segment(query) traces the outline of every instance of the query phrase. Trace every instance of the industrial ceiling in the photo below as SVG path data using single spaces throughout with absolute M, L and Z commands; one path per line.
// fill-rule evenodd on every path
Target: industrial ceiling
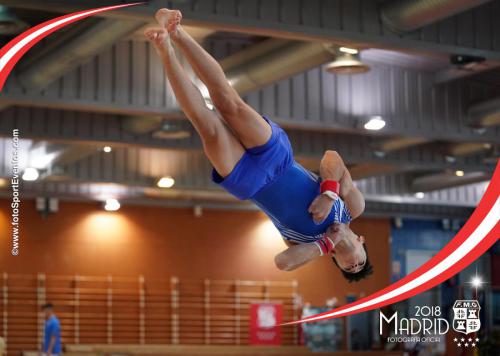
M 290 136 L 297 159 L 309 169 L 317 170 L 323 151 L 334 148 L 344 157 L 367 200 L 368 213 L 376 215 L 448 216 L 465 217 L 478 202 L 497 163 L 500 139 L 500 21 L 500 1 L 454 1 L 286 0 L 177 0 L 168 5 L 182 10 L 188 31 L 221 62 L 231 83 L 255 109 L 282 125 Z M 158 8 L 165 6 L 166 1 L 149 1 L 147 5 L 103 13 L 102 17 L 89 19 L 51 36 L 30 51 L 14 70 L 0 96 L 0 177 L 9 178 L 12 129 L 19 128 L 23 146 L 22 168 L 36 166 L 42 174 L 39 180 L 24 183 L 24 196 L 51 196 L 69 199 L 96 200 L 112 195 L 132 204 L 201 205 L 231 208 L 252 208 L 250 204 L 238 202 L 210 182 L 210 165 L 202 154 L 200 141 L 178 107 L 153 50 L 140 34 Z M 0 0 L 21 21 L 34 25 L 63 13 L 116 3 L 111 1 Z M 338 46 L 358 49 L 360 61 L 371 70 L 362 74 L 332 74 L 324 69 L 339 55 Z M 379 131 L 367 131 L 362 125 L 372 117 L 381 117 L 387 125 Z M 167 190 L 156 187 L 156 181 L 163 176 L 175 177 L 175 186 Z M 3 35 L 0 39 L 5 44 L 12 36 Z M 103 146 L 113 147 L 110 153 L 103 152 Z

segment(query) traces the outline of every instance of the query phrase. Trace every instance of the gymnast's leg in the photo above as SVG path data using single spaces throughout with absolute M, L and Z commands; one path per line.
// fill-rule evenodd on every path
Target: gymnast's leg
M 207 87 L 211 98 L 214 105 L 225 121 L 235 133 L 245 148 L 251 148 L 265 144 L 271 136 L 272 131 L 270 125 L 254 110 L 242 100 L 238 94 L 228 82 L 222 69 L 218 62 L 197 43 L 190 35 L 185 32 L 180 24 L 182 14 L 177 10 L 159 9 L 155 16 L 161 27 L 166 28 L 170 34 L 172 40 L 186 58 L 197 75 Z
M 180 106 L 199 134 L 202 140 L 205 152 L 214 167 L 221 176 L 225 177 L 230 173 L 236 164 L 241 158 L 244 152 L 244 148 L 216 113 L 210 110 L 206 107 L 204 99 L 198 89 L 192 82 L 180 64 L 176 56 L 167 31 L 161 28 L 153 28 L 146 30 L 145 35 L 154 46 L 163 64 L 165 72 Z

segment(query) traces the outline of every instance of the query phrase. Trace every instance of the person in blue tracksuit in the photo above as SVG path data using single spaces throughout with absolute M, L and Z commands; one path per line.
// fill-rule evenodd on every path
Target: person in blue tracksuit
M 54 312 L 54 308 L 51 303 L 47 303 L 42 306 L 42 310 L 44 311 L 46 319 L 45 323 L 43 344 L 42 349 L 44 355 L 48 356 L 61 354 L 61 329 L 59 320 L 56 316 Z

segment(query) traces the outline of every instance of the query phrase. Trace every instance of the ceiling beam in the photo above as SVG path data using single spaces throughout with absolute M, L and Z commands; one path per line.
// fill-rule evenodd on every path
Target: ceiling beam
M 162 207 L 193 207 L 198 206 L 204 209 L 233 210 L 249 210 L 253 211 L 258 209 L 255 205 L 247 201 L 243 202 L 233 198 L 223 191 L 198 192 L 191 189 L 175 189 L 168 193 L 143 193 L 142 189 L 136 188 L 128 194 L 114 195 L 119 198 L 123 206 L 134 205 Z M 471 215 L 472 208 L 465 206 L 453 206 L 430 204 L 418 204 L 408 201 L 393 202 L 368 199 L 366 203 L 366 207 L 363 217 L 392 217 L 396 216 L 422 218 L 453 218 L 464 219 Z M 82 184 L 63 182 L 51 182 L 49 187 L 47 183 L 31 184 L 23 189 L 23 199 L 33 199 L 39 196 L 49 193 L 52 197 L 71 202 L 86 202 L 93 201 L 101 204 L 103 195 L 97 194 L 89 197 L 89 191 L 103 192 L 102 188 L 92 189 L 92 184 Z M 0 198 L 7 198 L 12 197 L 9 192 L 0 188 Z M 186 195 L 190 199 L 183 199 Z
M 399 166 L 387 164 L 380 163 L 362 163 L 349 167 L 349 172 L 354 180 L 356 180 L 374 176 L 379 176 L 379 175 L 399 173 L 405 171 L 405 166 Z
M 452 156 L 463 156 L 472 155 L 488 151 L 492 149 L 493 145 L 488 143 L 475 143 L 471 142 L 469 143 L 450 143 L 440 144 L 440 150 L 445 154 Z
M 402 203 L 397 203 L 373 200 L 367 200 L 365 210 L 362 217 L 392 217 L 397 216 L 401 217 L 422 218 L 448 218 L 465 219 L 470 216 L 473 209 L 468 207 L 426 204 Z M 234 201 L 219 201 L 225 199 L 224 192 L 218 192 L 219 197 L 214 200 L 203 200 L 199 199 L 181 200 L 166 196 L 162 197 L 146 197 L 138 194 L 130 195 L 122 195 L 121 204 L 125 206 L 133 205 L 163 207 L 182 208 L 194 207 L 198 206 L 204 209 L 231 210 L 247 210 L 254 211 L 259 209 L 254 205 L 248 202 Z M 87 202 L 92 201 L 101 203 L 103 201 L 97 197 L 89 198 L 88 194 L 87 185 L 83 185 L 82 190 L 75 189 L 78 185 L 74 184 L 60 183 L 52 183 L 51 196 L 69 202 Z M 24 199 L 33 199 L 43 194 L 46 194 L 46 188 L 42 186 L 36 186 L 29 189 L 23 189 L 23 195 Z M 0 198 L 7 199 L 11 197 L 9 192 L 0 189 Z M 190 191 L 192 199 L 197 195 Z M 174 192 L 170 195 L 176 195 L 179 193 Z
M 44 151 L 51 154 L 55 157 L 42 169 L 41 179 L 47 181 L 62 180 L 66 180 L 70 178 L 69 176 L 65 175 L 63 170 L 61 167 L 73 164 L 81 160 L 89 157 L 95 154 L 99 151 L 100 147 L 96 145 L 76 144 L 63 144 L 42 142 L 38 141 L 38 144 L 32 145 L 32 150 L 34 146 L 44 146 Z M 28 156 L 29 152 L 27 152 Z
M 470 0 L 466 1 L 446 0 L 429 1 L 421 0 L 396 0 L 384 3 L 381 9 L 381 16 L 382 20 L 387 27 L 399 33 L 414 31 L 429 24 L 437 22 L 446 18 L 465 11 L 488 2 L 492 0 Z
M 475 100 L 491 97 L 492 88 L 470 87 L 468 83 L 434 86 L 432 73 L 418 71 L 386 65 L 374 65 L 369 73 L 356 75 L 333 75 L 318 67 L 268 85 L 262 89 L 248 93 L 244 98 L 255 109 L 287 128 L 309 131 L 335 131 L 374 136 L 402 136 L 410 139 L 419 138 L 433 140 L 469 142 L 495 142 L 500 134 L 500 128 L 493 128 L 481 134 L 470 128 L 462 117 L 466 115 L 464 107 L 467 103 L 468 94 L 474 89 L 477 94 Z M 183 118 L 169 85 L 163 74 L 162 65 L 150 44 L 144 41 L 120 41 L 96 56 L 94 60 L 71 71 L 42 91 L 24 91 L 15 75 L 10 76 L 0 97 L 0 106 L 19 105 L 143 116 L 147 115 L 174 118 Z M 362 128 L 362 123 L 372 115 L 381 115 L 388 123 L 380 132 L 368 132 Z M 226 46 L 214 46 L 217 58 L 223 58 L 230 54 Z M 228 65 L 229 75 L 236 65 Z M 178 57 L 182 62 L 186 62 L 183 57 Z
M 190 137 L 180 140 L 166 140 L 153 137 L 152 133 L 140 134 L 133 134 L 123 129 L 122 116 L 44 109 L 13 107 L 0 113 L 0 135 L 11 137 L 13 128 L 19 128 L 24 138 L 34 139 L 73 144 L 77 143 L 81 144 L 102 145 L 108 144 L 120 147 L 140 147 L 159 148 L 184 151 L 200 151 L 202 146 L 198 137 L 193 128 Z M 428 147 L 414 147 L 388 154 L 384 157 L 378 157 L 373 154 L 370 138 L 335 133 L 319 132 L 304 132 L 300 130 L 287 129 L 297 157 L 309 159 L 320 159 L 326 150 L 336 150 L 342 153 L 346 161 L 351 164 L 366 163 L 373 163 L 395 165 L 408 170 L 424 170 L 433 169 L 438 170 L 448 168 L 473 170 L 490 169 L 492 168 L 483 164 L 480 156 L 472 156 L 465 160 L 459 158 L 453 163 L 448 163 L 443 155 Z
M 408 168 L 391 164 L 387 164 L 382 161 L 378 161 L 376 162 L 362 162 L 355 164 L 349 165 L 348 168 L 352 178 L 355 180 L 386 174 L 405 172 L 404 171 L 409 169 Z M 304 167 L 309 170 L 314 172 L 319 173 L 319 170 L 321 158 L 320 156 L 316 157 L 307 157 L 299 155 L 296 156 L 296 160 Z
M 476 62 L 463 66 L 455 66 L 451 68 L 443 69 L 435 73 L 435 84 L 442 84 L 453 81 L 472 77 L 478 74 L 491 70 L 500 68 L 500 62 L 498 61 L 488 60 L 490 61 Z
M 376 46 L 390 48 L 476 55 L 492 59 L 500 59 L 500 52 L 491 48 L 489 41 L 463 41 L 470 33 L 474 36 L 492 36 L 495 29 L 490 33 L 484 33 L 473 23 L 461 21 L 461 17 L 455 16 L 439 23 L 439 27 L 428 26 L 408 34 L 397 36 L 383 28 L 380 18 L 378 4 L 373 1 L 356 2 L 347 6 L 339 6 L 331 0 L 320 7 L 316 2 L 276 2 L 272 1 L 258 2 L 251 0 L 230 0 L 214 6 L 212 1 L 196 2 L 187 0 L 182 2 L 172 2 L 173 6 L 183 11 L 185 23 L 189 25 L 215 28 L 220 31 L 230 31 L 297 40 L 335 41 L 364 48 Z M 76 11 L 102 5 L 102 1 L 92 0 L 83 1 L 79 0 L 47 0 L 42 2 L 34 0 L 3 0 L 4 4 L 12 7 L 50 10 L 58 12 Z M 157 0 L 144 5 L 101 13 L 100 16 L 145 21 L 150 21 L 156 10 L 165 4 Z M 479 12 L 487 18 L 500 12 L 500 8 L 494 4 L 490 6 L 481 6 Z M 461 25 L 457 27 L 453 20 L 457 18 Z
M 408 88 L 385 87 L 389 81 L 381 79 L 385 72 L 375 73 L 370 77 L 380 81 L 380 85 L 376 85 L 372 80 L 367 81 L 360 77 L 337 77 L 322 72 L 319 68 L 271 85 L 259 91 L 248 94 L 245 99 L 251 106 L 264 115 L 268 115 L 285 128 L 312 131 L 338 131 L 357 134 L 368 135 L 367 131 L 359 128 L 359 124 L 370 116 L 351 112 L 354 107 L 372 105 L 373 109 L 367 108 L 366 111 L 375 110 L 397 98 L 382 99 L 378 94 L 382 89 L 385 95 L 395 95 L 412 90 Z M 151 88 L 145 88 L 143 83 L 152 73 L 137 73 L 139 79 L 138 85 L 121 87 L 112 92 L 106 90 L 106 83 L 93 82 L 92 76 L 85 78 L 87 86 L 101 85 L 98 98 L 87 93 L 85 97 L 78 96 L 82 89 L 74 78 L 76 74 L 62 78 L 63 90 L 57 85 L 50 85 L 45 93 L 31 92 L 25 93 L 13 77 L 9 79 L 0 98 L 0 105 L 9 106 L 16 105 L 130 115 L 146 115 L 176 119 L 185 119 L 184 115 L 178 108 L 175 98 L 168 87 L 163 88 L 163 79 L 157 76 L 149 81 Z M 391 107 L 383 108 L 383 116 L 388 124 L 379 132 L 370 132 L 369 135 L 393 135 L 402 136 L 386 146 L 390 149 L 390 145 L 401 144 L 407 139 L 411 143 L 432 140 L 494 143 L 500 133 L 500 128 L 495 128 L 479 133 L 463 123 L 448 116 L 452 110 L 457 111 L 461 104 L 454 102 L 460 99 L 460 94 L 454 97 L 457 91 L 451 92 L 445 88 L 436 89 L 438 93 L 431 93 L 423 90 L 413 95 L 422 98 L 422 104 L 418 105 L 412 100 L 407 112 L 391 113 Z M 449 108 L 445 108 L 438 98 L 445 95 L 449 97 Z M 402 78 L 395 79 L 390 73 L 385 73 L 394 82 L 403 83 Z M 443 107 L 443 112 L 431 111 L 433 107 Z M 351 87 L 353 82 L 361 85 L 356 89 Z M 416 75 L 408 73 L 408 78 Z M 117 70 L 109 67 L 110 72 Z M 364 89 L 361 84 L 367 82 Z M 95 68 L 90 73 L 100 70 Z M 420 112 L 419 118 L 414 117 Z
M 60 152 L 57 156 L 51 163 L 52 166 L 62 166 L 71 164 L 88 157 L 98 152 L 101 148 L 97 145 L 82 145 L 74 144 L 72 145 L 64 145 Z
M 45 97 L 39 94 L 7 93 L 3 93 L 0 97 L 0 104 L 6 105 L 6 107 L 14 105 L 17 106 L 24 106 L 38 108 L 43 108 L 69 110 L 110 114 L 116 114 L 136 116 L 152 116 L 156 117 L 160 116 L 169 119 L 184 119 L 185 116 L 176 105 L 167 104 L 167 107 L 155 107 L 151 105 L 131 104 L 119 103 L 103 100 L 91 100 L 72 98 Z
M 39 55 L 31 54 L 31 60 L 29 65 L 20 67 L 20 71 L 17 74 L 19 80 L 25 89 L 42 89 L 72 69 L 90 60 L 98 53 L 102 52 L 104 49 L 143 26 L 144 22 L 133 20 L 99 19 L 96 23 L 86 29 L 75 28 L 79 31 L 70 28 L 70 35 L 66 34 L 63 41 L 48 41 Z
M 235 90 L 242 95 L 259 89 L 284 79 L 319 66 L 334 59 L 334 52 L 322 43 L 297 41 L 288 41 L 286 44 L 281 41 L 272 39 L 243 50 L 223 60 L 221 64 L 225 70 L 227 78 Z M 268 41 L 273 42 L 270 46 Z M 270 49 L 265 50 L 261 48 Z
M 374 144 L 374 149 L 383 153 L 387 153 L 426 143 L 428 143 L 430 140 L 426 138 L 414 137 L 397 137 L 388 139 L 382 140 Z
M 467 172 L 467 170 L 463 176 L 457 176 L 452 172 L 448 172 L 432 174 L 416 177 L 413 181 L 411 187 L 414 192 L 426 192 L 448 188 L 486 181 L 491 179 L 491 174 L 479 171 L 480 172 Z
M 469 123 L 471 126 L 485 128 L 500 125 L 500 98 L 496 98 L 490 100 L 478 103 L 469 107 L 468 111 L 468 115 L 470 119 Z

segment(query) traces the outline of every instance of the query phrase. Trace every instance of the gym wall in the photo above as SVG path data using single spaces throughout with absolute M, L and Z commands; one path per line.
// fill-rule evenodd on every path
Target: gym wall
M 368 280 L 358 283 L 349 284 L 329 259 L 323 258 L 293 272 L 281 272 L 274 265 L 274 256 L 285 247 L 277 231 L 261 212 L 240 211 L 204 210 L 202 217 L 194 217 L 192 209 L 126 206 L 114 213 L 104 212 L 99 204 L 60 202 L 59 212 L 44 219 L 36 210 L 34 200 L 24 200 L 20 228 L 20 256 L 11 256 L 11 237 L 9 200 L 0 200 L 0 272 L 31 274 L 39 272 L 55 275 L 98 275 L 164 277 L 174 276 L 191 280 L 201 279 L 298 280 L 300 293 L 305 301 L 317 305 L 324 305 L 326 299 L 335 296 L 344 304 L 347 295 L 368 294 L 390 284 L 390 248 L 389 244 L 390 224 L 388 219 L 359 219 L 351 225 L 354 231 L 366 237 L 370 258 L 374 267 L 374 273 Z

